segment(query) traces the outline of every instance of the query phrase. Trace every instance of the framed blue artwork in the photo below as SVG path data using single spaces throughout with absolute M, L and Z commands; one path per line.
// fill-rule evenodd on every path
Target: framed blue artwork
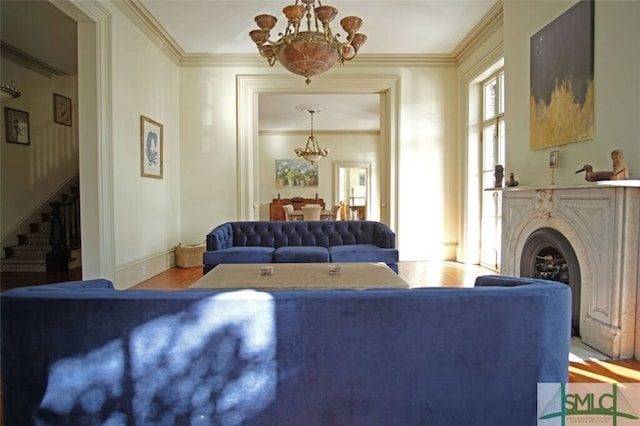
M 163 125 L 156 121 L 142 115 L 140 117 L 141 168 L 141 176 L 162 179 L 163 177 Z

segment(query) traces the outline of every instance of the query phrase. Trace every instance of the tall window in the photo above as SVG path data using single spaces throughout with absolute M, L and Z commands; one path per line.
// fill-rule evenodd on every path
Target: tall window
M 504 165 L 505 151 L 504 90 L 504 71 L 500 70 L 483 82 L 483 92 L 482 148 L 482 189 L 495 187 L 495 178 L 494 173 L 496 164 Z M 501 192 L 482 190 L 481 233 L 481 264 L 496 270 L 500 270 L 501 222 Z

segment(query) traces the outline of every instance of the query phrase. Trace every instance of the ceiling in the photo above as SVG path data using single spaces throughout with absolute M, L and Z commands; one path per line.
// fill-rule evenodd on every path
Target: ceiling
M 360 51 L 360 55 L 447 55 L 454 51 L 464 38 L 495 4 L 496 0 L 418 0 L 408 1 L 386 0 L 365 0 L 337 1 L 322 2 L 338 9 L 338 15 L 331 26 L 334 32 L 345 34 L 339 25 L 339 20 L 345 16 L 354 15 L 363 18 L 363 25 L 360 31 L 369 37 Z M 238 0 L 232 1 L 210 0 L 203 1 L 177 0 L 141 0 L 144 6 L 186 53 L 229 54 L 258 54 L 255 45 L 249 38 L 249 32 L 257 27 L 253 18 L 258 15 L 266 13 L 278 17 L 278 23 L 272 31 L 272 39 L 285 29 L 286 21 L 281 8 L 295 1 L 252 1 Z M 308 129 L 310 122 L 308 114 L 299 112 L 296 107 L 301 104 L 315 104 L 325 106 L 325 111 L 314 116 L 314 129 L 337 131 L 380 131 L 379 95 L 367 94 L 332 95 L 326 94 L 261 94 L 259 104 L 259 130 L 264 131 L 292 131 Z
M 369 37 L 360 52 L 361 58 L 370 55 L 403 55 L 408 56 L 451 55 L 495 4 L 497 0 L 421 0 L 405 1 L 383 0 L 323 2 L 338 9 L 338 16 L 331 26 L 334 32 L 343 33 L 338 21 L 344 16 L 353 15 L 361 17 L 364 22 L 360 31 Z M 137 5 L 146 9 L 164 32 L 187 54 L 223 55 L 228 54 L 258 54 L 255 46 L 247 34 L 256 27 L 253 19 L 256 15 L 267 13 L 278 17 L 278 23 L 272 32 L 273 36 L 284 30 L 285 19 L 281 9 L 294 1 L 148 0 L 136 0 Z M 301 104 L 317 104 L 325 107 L 325 111 L 314 116 L 314 130 L 379 131 L 379 96 L 372 94 L 327 95 L 323 94 L 260 94 L 259 127 L 261 131 L 291 131 L 308 129 L 310 122 L 308 113 L 301 113 L 295 108 Z M 75 23 L 47 1 L 25 0 L 21 1 L 3 0 L 1 6 L 3 51 L 8 45 L 20 52 L 49 64 L 55 70 L 75 74 L 75 44 L 69 42 L 69 31 L 75 32 Z
M 361 53 L 376 54 L 449 54 L 455 48 L 496 2 L 495 0 L 415 0 L 411 1 L 381 0 L 360 0 L 338 1 L 322 2 L 338 9 L 338 16 L 331 25 L 335 32 L 343 32 L 338 23 L 342 17 L 352 15 L 361 17 L 364 23 L 360 31 L 369 37 Z M 174 0 L 142 0 L 141 2 L 180 46 L 188 53 L 253 53 L 257 50 L 247 34 L 257 27 L 252 18 L 260 14 L 270 14 L 278 17 L 278 23 L 272 32 L 273 37 L 284 30 L 286 19 L 281 11 L 283 7 L 295 2 L 291 0 L 270 1 Z

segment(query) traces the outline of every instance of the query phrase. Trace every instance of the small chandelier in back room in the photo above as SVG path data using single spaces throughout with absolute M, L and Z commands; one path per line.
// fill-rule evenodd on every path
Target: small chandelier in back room
M 270 40 L 270 31 L 276 26 L 277 18 L 271 15 L 264 14 L 254 17 L 259 28 L 250 32 L 250 37 L 256 44 L 261 55 L 266 58 L 271 67 L 277 60 L 292 73 L 306 77 L 306 84 L 310 83 L 312 77 L 323 73 L 331 69 L 339 60 L 341 67 L 345 60 L 353 60 L 368 36 L 357 32 L 362 24 L 362 19 L 354 16 L 344 17 L 340 22 L 343 29 L 347 34 L 346 40 L 341 42 L 338 34 L 334 36 L 329 25 L 338 13 L 337 9 L 331 6 L 323 6 L 320 0 L 296 0 L 295 4 L 287 6 L 282 10 L 288 21 L 285 33 L 279 33 L 280 38 L 275 41 Z M 306 31 L 303 21 L 306 17 Z M 318 20 L 323 28 L 320 30 Z
M 294 151 L 298 157 L 301 157 L 308 161 L 312 164 L 322 158 L 327 156 L 330 150 L 320 147 L 316 138 L 313 133 L 313 118 L 314 114 L 324 111 L 324 107 L 317 105 L 300 105 L 296 107 L 298 111 L 305 111 L 310 113 L 311 117 L 311 126 L 310 135 L 307 140 L 305 148 L 296 148 Z

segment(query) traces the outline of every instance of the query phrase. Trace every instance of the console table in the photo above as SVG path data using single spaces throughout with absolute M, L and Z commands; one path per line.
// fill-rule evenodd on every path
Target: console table
M 304 205 L 309 204 L 320 204 L 323 210 L 325 209 L 325 201 L 321 198 L 309 198 L 296 197 L 288 199 L 283 198 L 281 199 L 273 199 L 270 205 L 270 221 L 284 221 L 285 219 L 283 208 L 284 205 L 291 204 L 294 208 L 294 210 L 301 210 Z

